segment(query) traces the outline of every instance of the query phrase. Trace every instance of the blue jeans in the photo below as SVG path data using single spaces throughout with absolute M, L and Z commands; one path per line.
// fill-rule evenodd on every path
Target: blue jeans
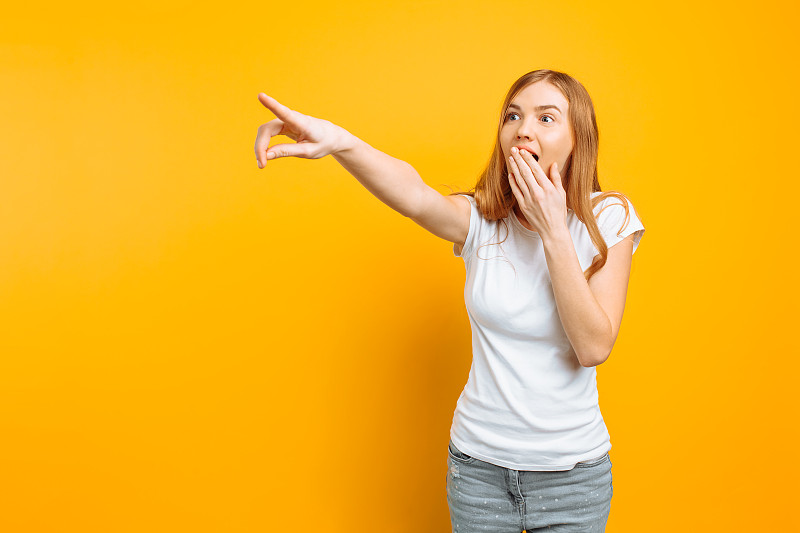
M 610 504 L 613 492 L 610 457 L 608 453 L 600 458 L 579 463 L 569 471 L 521 471 L 509 469 L 479 460 L 463 453 L 450 440 L 448 455 L 448 468 L 446 489 L 453 533 L 489 532 L 494 533 L 517 533 L 544 530 L 558 532 L 604 532 L 610 511 Z

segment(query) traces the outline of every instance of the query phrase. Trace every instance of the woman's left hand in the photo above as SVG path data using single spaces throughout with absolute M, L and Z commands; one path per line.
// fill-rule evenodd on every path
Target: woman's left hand
M 529 151 L 514 148 L 507 164 L 511 171 L 508 176 L 511 187 L 521 211 L 527 220 L 540 235 L 545 238 L 555 235 L 567 228 L 566 219 L 567 215 L 566 198 L 566 193 L 563 187 L 562 180 L 555 162 L 550 167 L 549 177 Z

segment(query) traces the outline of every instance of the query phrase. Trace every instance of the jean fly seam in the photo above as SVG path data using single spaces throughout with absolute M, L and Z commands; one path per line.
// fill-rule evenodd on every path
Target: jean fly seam
M 517 486 L 517 490 L 520 495 L 520 503 L 519 507 L 520 517 L 520 521 L 521 527 L 523 531 L 528 530 L 525 523 L 526 509 L 526 503 L 523 495 L 521 489 L 519 477 L 520 477 L 519 471 L 515 477 L 515 481 Z
M 521 531 L 525 530 L 525 501 L 521 491 L 521 487 L 519 481 L 519 472 L 511 469 L 504 468 L 508 494 L 509 493 L 513 497 L 514 506 L 518 512 L 519 516 Z

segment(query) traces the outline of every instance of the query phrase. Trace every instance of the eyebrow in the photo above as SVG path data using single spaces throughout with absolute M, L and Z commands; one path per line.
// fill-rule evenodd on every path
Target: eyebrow
M 546 105 L 543 105 L 534 107 L 535 112 L 536 111 L 541 111 L 546 109 L 553 108 L 557 110 L 558 112 L 563 114 L 559 108 L 555 105 L 549 104 Z M 521 107 L 513 103 L 509 105 L 509 108 L 514 108 L 519 110 L 523 110 L 522 109 Z

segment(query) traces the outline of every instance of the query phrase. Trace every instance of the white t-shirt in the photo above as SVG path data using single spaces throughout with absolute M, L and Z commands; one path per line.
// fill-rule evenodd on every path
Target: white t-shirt
M 480 213 L 473 197 L 466 195 L 471 204 L 470 226 L 461 254 L 466 266 L 465 303 L 472 330 L 473 358 L 468 380 L 457 402 L 450 434 L 452 441 L 459 450 L 480 460 L 515 470 L 555 471 L 572 469 L 576 463 L 600 457 L 611 449 L 610 437 L 599 408 L 595 367 L 581 367 L 560 320 L 541 238 L 538 233 L 525 228 L 513 212 L 505 219 L 509 237 L 501 244 L 480 245 L 502 241 L 507 232 L 501 221 L 488 222 Z M 609 248 L 634 232 L 633 252 L 637 247 L 645 229 L 628 201 L 630 218 L 624 230 L 625 210 L 617 197 L 608 197 L 594 208 L 595 215 L 608 204 L 615 204 L 602 211 L 597 224 Z M 567 215 L 567 223 L 582 270 L 586 270 L 598 253 L 585 226 L 570 208 Z

